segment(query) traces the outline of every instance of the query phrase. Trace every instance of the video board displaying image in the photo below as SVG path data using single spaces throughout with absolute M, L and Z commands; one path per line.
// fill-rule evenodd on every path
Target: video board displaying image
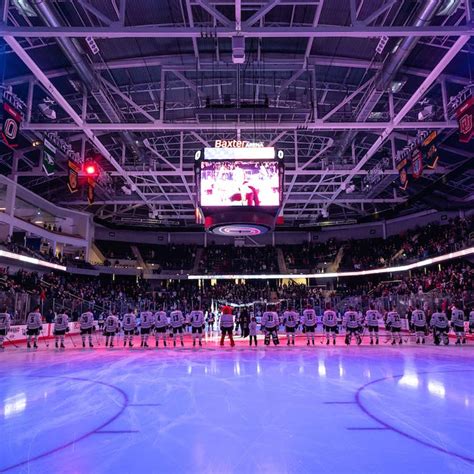
M 261 206 L 276 207 L 280 206 L 280 176 L 279 163 L 274 161 L 246 161 L 201 161 L 200 202 L 201 207 L 257 207 Z

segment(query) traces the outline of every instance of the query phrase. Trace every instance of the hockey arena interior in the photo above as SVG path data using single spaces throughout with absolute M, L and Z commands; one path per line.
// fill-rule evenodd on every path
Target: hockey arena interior
M 474 0 L 2 0 L 0 10 L 0 450 L 0 473 L 260 473 L 474 473 Z

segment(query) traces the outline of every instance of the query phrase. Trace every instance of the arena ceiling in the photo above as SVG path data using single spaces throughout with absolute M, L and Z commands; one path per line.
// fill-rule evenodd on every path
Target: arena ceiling
M 320 220 L 364 219 L 427 208 L 460 208 L 472 206 L 474 183 L 472 146 L 460 144 L 451 99 L 474 82 L 472 1 L 468 0 L 330 0 L 98 0 L 52 1 L 12 0 L 3 9 L 1 50 L 2 84 L 26 102 L 21 147 L 13 153 L 5 147 L 0 148 L 0 172 L 16 178 L 20 184 L 61 205 L 91 212 L 108 223 L 166 226 L 195 226 L 194 152 L 222 138 L 261 141 L 284 151 L 286 170 L 283 215 L 288 226 L 311 225 Z M 55 175 L 48 177 L 41 170 L 41 154 L 31 143 L 54 131 L 84 157 L 98 152 L 103 173 L 96 187 L 95 203 L 89 206 L 85 192 L 70 194 L 67 190 L 67 157 L 59 158 Z M 437 130 L 443 139 L 440 164 L 403 191 L 399 189 L 393 158 L 421 130 Z M 245 37 L 245 60 L 241 65 L 233 62 L 232 36 Z M 57 117 L 50 119 L 38 107 L 46 101 Z

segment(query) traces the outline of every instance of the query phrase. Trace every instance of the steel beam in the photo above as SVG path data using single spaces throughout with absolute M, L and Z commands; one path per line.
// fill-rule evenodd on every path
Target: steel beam
M 48 92 L 71 118 L 72 118 L 77 126 L 83 128 L 84 133 L 91 142 L 107 161 L 116 169 L 127 184 L 132 185 L 133 182 L 121 166 L 109 152 L 99 139 L 92 131 L 84 127 L 84 122 L 82 118 L 66 100 L 46 76 L 41 69 L 33 60 L 17 41 L 16 39 L 10 36 L 5 36 L 4 40 L 15 52 L 18 56 L 32 72 L 38 80 L 45 88 Z M 137 190 L 137 194 L 146 204 L 146 198 Z
M 362 158 L 353 169 L 353 173 L 346 178 L 331 199 L 333 203 L 341 193 L 345 189 L 352 179 L 354 174 L 362 168 L 375 154 L 383 143 L 387 140 L 390 135 L 401 121 L 417 102 L 425 95 L 444 69 L 459 52 L 469 40 L 470 36 L 460 36 L 441 60 L 437 64 L 419 87 L 396 115 L 393 120 L 383 131 L 379 137 Z
M 121 26 L 113 25 L 109 27 L 20 27 L 0 25 L 0 35 L 4 36 L 26 38 L 59 38 L 63 37 L 78 38 L 85 38 L 90 36 L 96 38 L 167 38 L 195 38 L 211 36 L 221 38 L 230 38 L 235 35 L 235 29 L 230 27 L 206 28 L 200 28 L 149 26 Z M 247 38 L 337 38 L 344 37 L 348 38 L 389 37 L 397 37 L 472 36 L 474 32 L 474 26 L 470 25 L 463 26 L 428 26 L 424 27 L 404 26 L 377 27 L 361 26 L 331 26 L 321 25 L 315 28 L 311 27 L 258 27 L 242 28 L 241 33 Z
M 80 125 L 73 123 L 32 123 L 23 125 L 22 130 L 35 131 L 45 131 L 50 130 L 59 131 L 78 132 L 82 130 L 111 132 L 128 130 L 145 132 L 162 131 L 191 131 L 208 130 L 231 131 L 236 129 L 258 131 L 258 125 L 253 122 L 222 122 L 218 123 L 212 122 L 203 123 L 181 122 L 164 122 L 159 119 L 152 123 L 84 123 Z M 263 130 L 295 130 L 303 128 L 309 130 L 349 130 L 384 130 L 391 126 L 395 130 L 442 129 L 455 129 L 459 127 L 455 120 L 435 122 L 399 122 L 393 124 L 389 122 L 325 122 L 318 120 L 312 123 L 303 124 L 302 122 L 262 122 Z

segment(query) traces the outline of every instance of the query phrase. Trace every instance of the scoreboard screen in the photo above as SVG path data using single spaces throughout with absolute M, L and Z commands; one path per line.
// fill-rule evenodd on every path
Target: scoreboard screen
M 247 159 L 243 160 L 221 160 L 212 161 L 201 160 L 200 165 L 199 199 L 201 207 L 279 207 L 281 203 L 281 170 L 280 163 L 275 160 L 268 161 Z

